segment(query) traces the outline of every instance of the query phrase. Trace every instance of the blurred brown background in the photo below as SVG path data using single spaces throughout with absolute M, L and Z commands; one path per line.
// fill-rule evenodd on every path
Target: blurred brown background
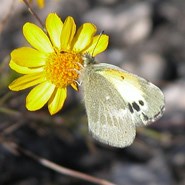
M 63 110 L 56 115 L 51 117 L 47 111 L 47 107 L 35 112 L 28 112 L 25 107 L 25 98 L 29 90 L 18 92 L 10 92 L 7 86 L 18 75 L 9 69 L 8 65 L 10 52 L 14 49 L 28 44 L 22 34 L 22 25 L 28 21 L 38 24 L 37 20 L 29 13 L 25 5 L 18 0 L 0 0 L 0 184 L 5 185 L 65 185 L 80 184 L 87 185 L 91 183 L 57 173 L 18 153 L 14 149 L 15 144 L 60 165 L 102 178 L 121 185 L 185 185 L 185 179 L 185 65 L 185 0 L 179 0 L 93 0 L 47 0 L 44 9 L 40 9 L 33 3 L 33 8 L 44 22 L 49 12 L 56 12 L 64 20 L 68 15 L 73 16 L 78 27 L 85 22 L 91 22 L 97 25 L 99 33 L 103 30 L 111 37 L 108 49 L 97 57 L 99 61 L 113 64 L 144 77 L 159 86 L 164 92 L 166 99 L 166 110 L 162 119 L 145 128 L 138 128 L 136 140 L 131 146 L 123 149 L 116 149 L 101 144 L 92 139 L 88 132 L 86 114 L 79 94 L 69 89 L 69 94 Z

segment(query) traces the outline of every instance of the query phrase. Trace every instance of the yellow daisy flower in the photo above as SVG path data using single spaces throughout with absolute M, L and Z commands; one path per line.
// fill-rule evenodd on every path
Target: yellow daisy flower
M 73 18 L 69 16 L 63 23 L 59 17 L 55 14 L 51 12 L 46 19 L 46 26 L 47 34 L 40 28 L 34 24 L 30 23 L 26 23 L 23 27 L 23 34 L 32 47 L 23 47 L 16 49 L 11 52 L 10 68 L 24 75 L 13 81 L 9 86 L 10 89 L 14 91 L 19 91 L 30 87 L 35 86 L 29 93 L 26 99 L 26 106 L 28 110 L 33 111 L 40 109 L 47 103 L 50 114 L 52 115 L 58 112 L 62 107 L 67 95 L 67 86 L 71 85 L 77 91 L 77 81 L 79 76 L 79 72 L 83 63 L 83 53 L 90 53 L 94 56 L 100 53 L 106 49 L 108 44 L 108 36 L 103 34 L 101 36 L 95 34 L 97 30 L 94 24 L 88 23 L 82 24 L 76 33 L 76 25 Z

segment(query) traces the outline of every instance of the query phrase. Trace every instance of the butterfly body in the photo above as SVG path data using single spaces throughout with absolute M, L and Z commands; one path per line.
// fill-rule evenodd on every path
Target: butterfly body
M 164 98 L 163 94 L 160 89 L 151 83 L 142 78 L 123 70 L 116 66 L 104 63 L 96 64 L 93 58 L 89 55 L 84 55 L 84 67 L 81 71 L 81 77 L 84 99 L 88 120 L 89 129 L 93 136 L 94 137 L 101 142 L 108 144 L 115 147 L 122 147 L 129 146 L 133 141 L 135 137 L 136 133 L 136 126 L 140 126 L 145 125 L 156 120 L 162 116 L 164 109 Z

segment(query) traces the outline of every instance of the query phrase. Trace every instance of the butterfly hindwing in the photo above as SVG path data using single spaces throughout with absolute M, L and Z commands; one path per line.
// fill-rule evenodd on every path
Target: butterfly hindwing
M 127 109 L 127 104 L 114 87 L 112 83 L 109 82 L 106 78 L 101 75 L 97 73 L 97 71 L 93 69 L 92 71 L 88 71 L 87 75 L 83 80 L 83 84 L 84 98 L 88 119 L 88 123 L 89 129 L 93 136 L 100 141 L 107 144 L 117 147 L 124 147 L 130 145 L 133 141 L 135 137 L 135 126 L 132 118 L 128 108 Z

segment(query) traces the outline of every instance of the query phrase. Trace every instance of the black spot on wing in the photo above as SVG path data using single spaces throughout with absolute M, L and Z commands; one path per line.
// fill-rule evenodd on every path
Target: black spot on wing
M 140 109 L 139 105 L 135 102 L 132 103 L 133 108 L 137 111 L 140 111 Z
M 128 106 L 131 113 L 135 113 L 133 112 L 135 111 L 139 112 L 141 110 L 139 105 L 135 102 L 131 103 L 132 104 L 128 103 Z
M 145 121 L 148 121 L 149 119 L 147 115 L 142 112 L 143 117 Z
M 161 118 L 161 116 L 163 113 L 165 109 L 164 105 L 162 108 L 161 106 L 161 111 L 160 111 L 156 114 L 154 116 L 154 120 L 158 119 L 160 116 Z
M 158 113 L 154 115 L 154 119 L 157 119 L 161 114 L 161 112 L 158 112 Z
M 165 106 L 162 106 L 161 109 L 161 113 L 164 113 L 165 109 Z
M 134 113 L 134 111 L 130 103 L 128 103 L 128 106 L 131 113 Z
M 123 76 L 120 77 L 124 80 L 126 78 Z
M 145 103 L 141 100 L 139 100 L 139 103 L 142 107 L 144 104 Z

